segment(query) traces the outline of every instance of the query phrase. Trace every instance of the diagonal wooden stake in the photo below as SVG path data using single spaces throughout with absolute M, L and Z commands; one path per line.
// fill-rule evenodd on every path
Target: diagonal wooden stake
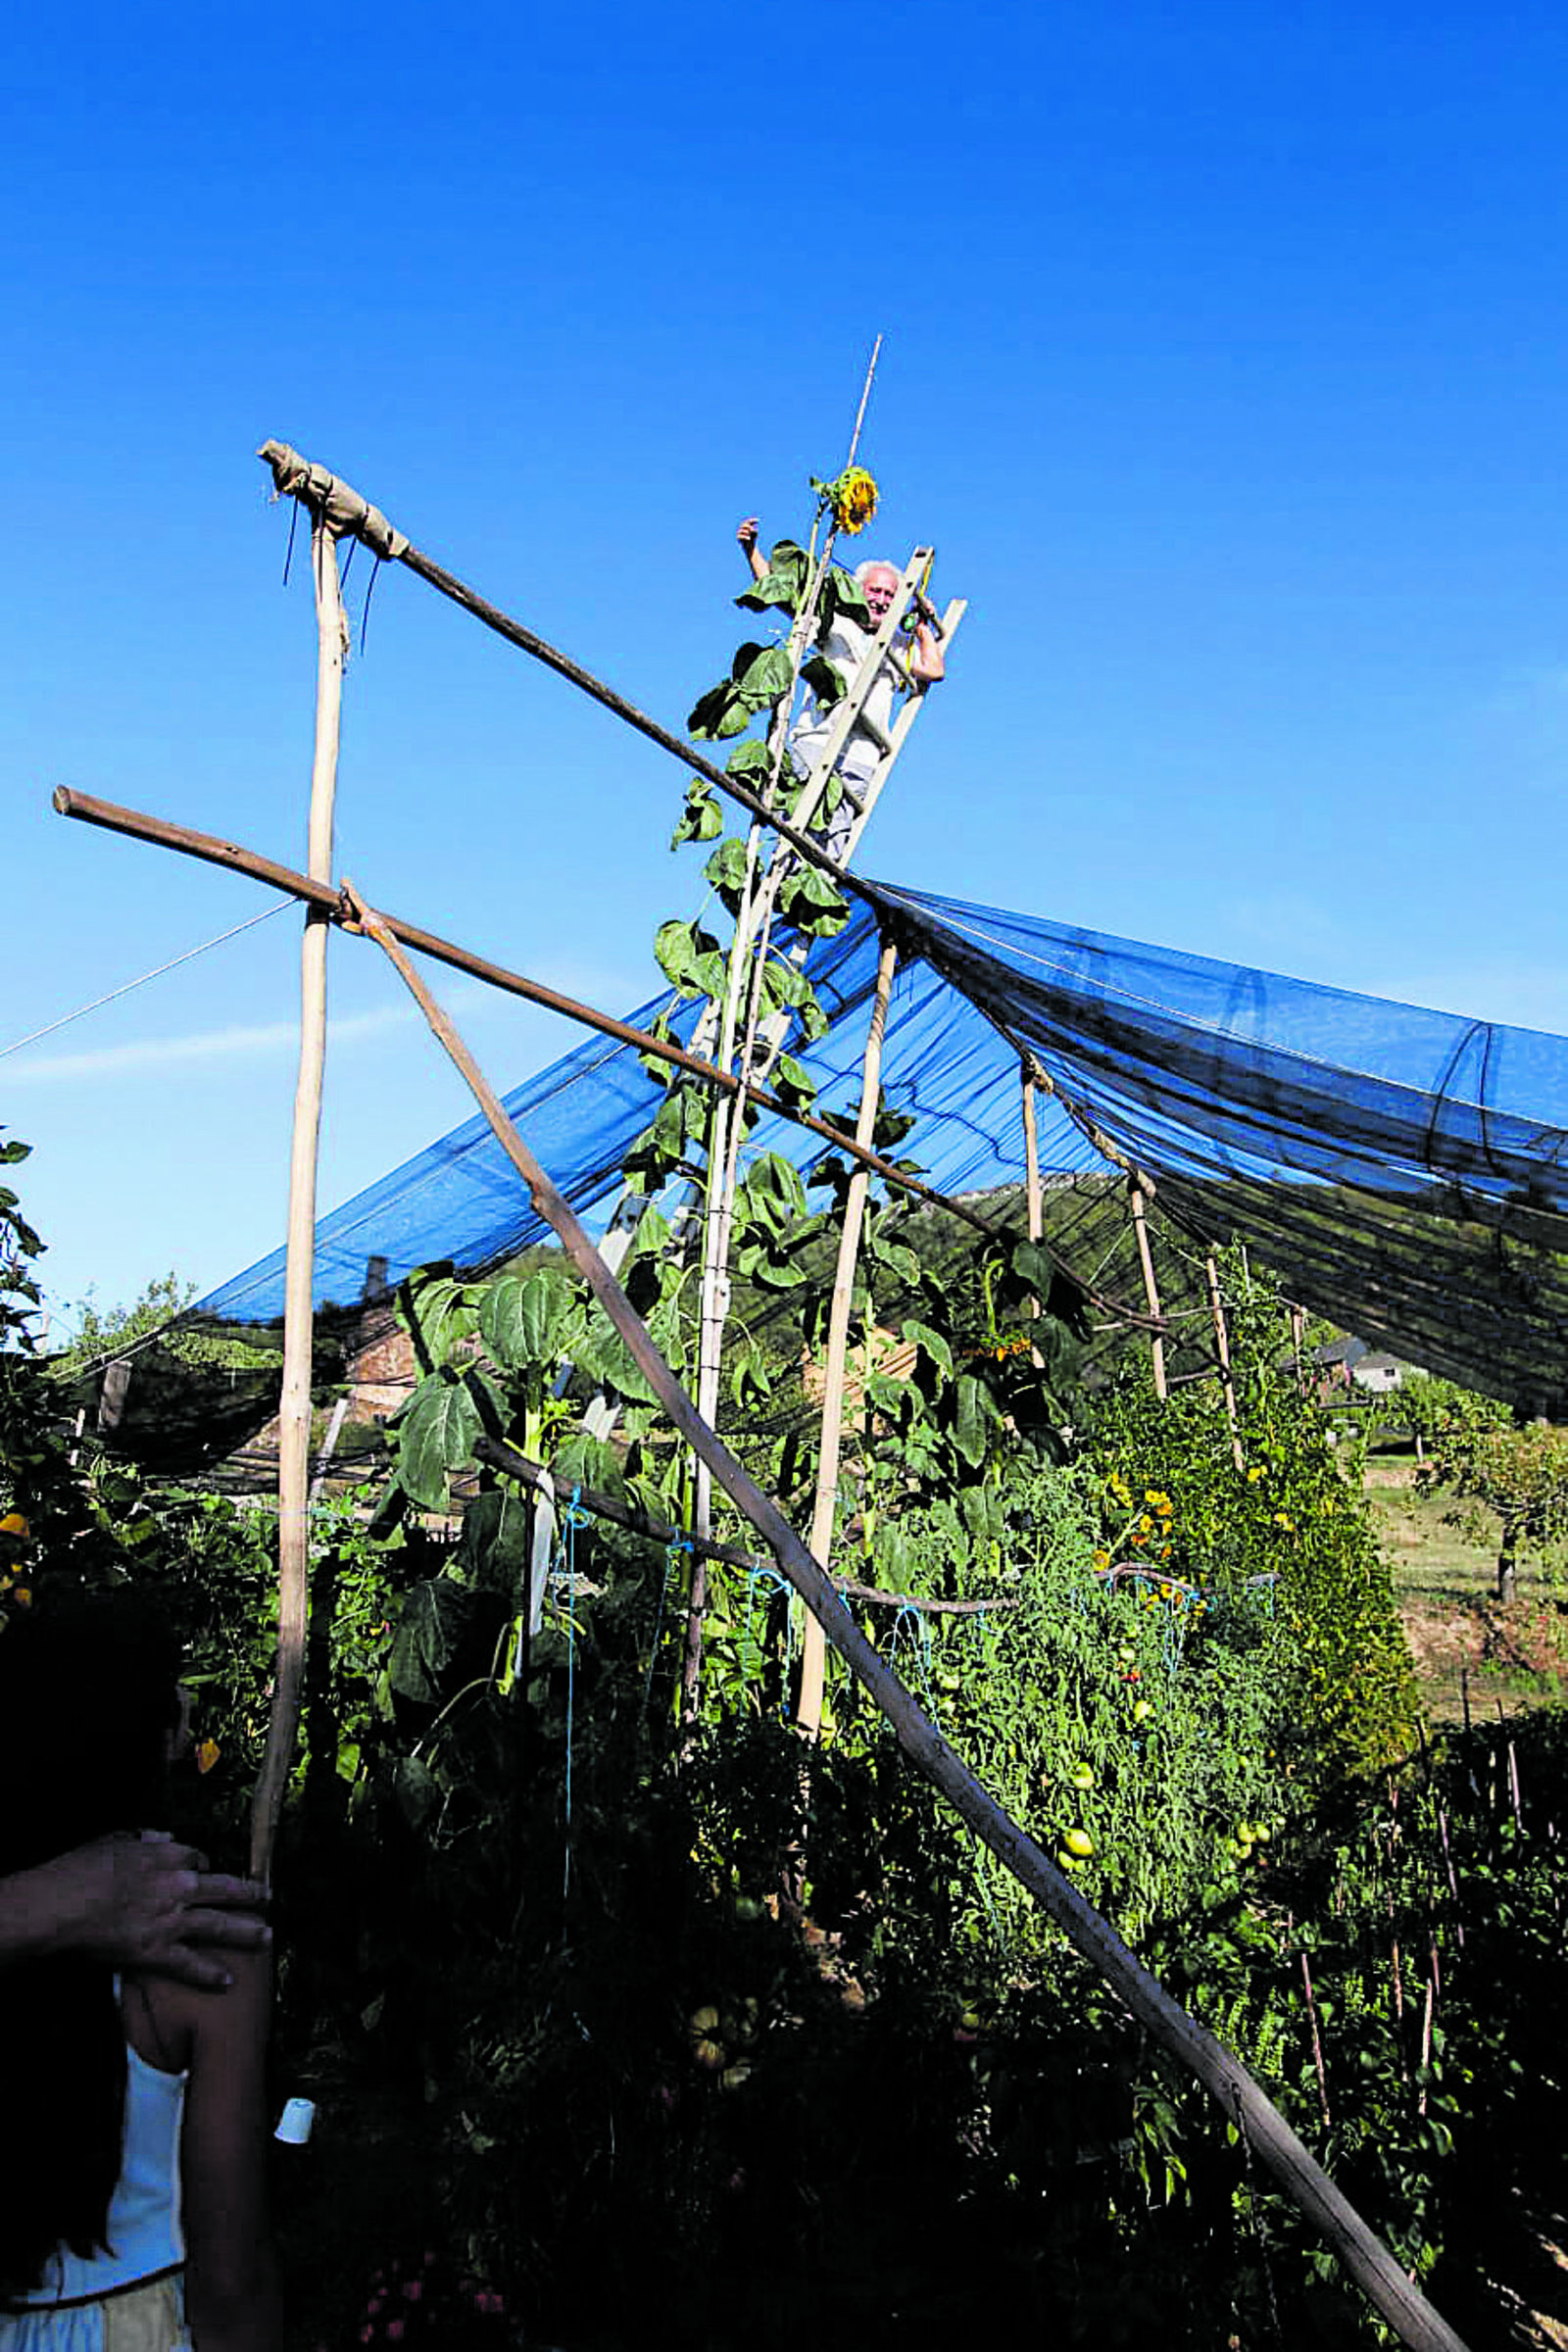
M 980 1785 L 875 1650 L 794 1530 L 698 1413 L 583 1227 L 526 1146 L 450 1020 L 430 995 L 381 917 L 364 905 L 346 879 L 342 889 L 359 924 L 387 954 L 468 1086 L 502 1147 L 527 1186 L 534 1208 L 552 1226 L 678 1431 L 709 1464 L 714 1479 L 767 1542 L 780 1566 L 891 1725 L 906 1753 L 1114 1988 L 1132 2013 L 1203 2082 L 1299 2209 L 1311 2220 L 1410 2352 L 1467 2352 L 1462 2340 L 1426 2300 L 1235 2057 L 1172 2000 L 1113 1931 Z

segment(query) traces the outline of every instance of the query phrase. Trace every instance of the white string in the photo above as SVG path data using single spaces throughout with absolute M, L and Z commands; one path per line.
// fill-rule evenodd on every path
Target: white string
M 2 1058 L 45 1038 L 66 1026 L 110 1004 L 275 915 L 292 902 L 281 898 L 276 904 L 228 930 L 61 1017 L 0 1049 Z

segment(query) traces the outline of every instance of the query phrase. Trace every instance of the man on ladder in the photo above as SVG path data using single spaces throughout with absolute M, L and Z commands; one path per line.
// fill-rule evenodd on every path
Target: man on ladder
M 908 660 L 891 648 L 882 660 L 834 770 L 844 789 L 822 836 L 822 847 L 835 863 L 842 861 L 858 808 L 888 747 L 892 733 L 894 697 L 904 686 L 919 693 L 945 676 L 945 657 L 930 606 L 916 593 L 917 623 Z M 869 631 L 845 614 L 835 614 L 820 649 L 842 674 L 847 689 L 855 679 L 902 585 L 898 566 L 876 560 L 860 564 L 854 575 L 871 613 Z M 809 696 L 789 736 L 790 754 L 803 780 L 814 769 L 828 738 L 832 715 Z M 737 528 L 737 540 L 757 582 L 766 578 L 768 566 L 758 542 L 758 518 L 748 516 Z

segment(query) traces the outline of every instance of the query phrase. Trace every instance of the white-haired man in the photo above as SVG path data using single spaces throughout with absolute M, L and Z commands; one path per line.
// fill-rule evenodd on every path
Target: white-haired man
M 861 563 L 854 576 L 865 599 L 870 617 L 869 630 L 842 613 L 835 615 L 820 648 L 850 686 L 897 595 L 902 576 L 897 566 L 877 559 Z M 895 696 L 904 681 L 894 663 L 883 658 L 861 710 L 870 726 L 855 724 L 835 764 L 835 772 L 858 798 L 878 764 L 882 751 L 872 727 L 885 736 L 892 731 Z M 931 624 L 936 615 L 918 596 L 915 635 L 905 662 L 916 691 L 942 680 L 946 672 L 942 643 Z M 808 696 L 788 739 L 793 760 L 803 776 L 812 771 L 825 745 L 833 711 Z M 857 811 L 847 797 L 841 798 L 822 834 L 823 849 L 837 862 L 842 862 Z M 737 539 L 756 581 L 765 578 L 769 566 L 758 543 L 758 517 L 748 517 L 738 526 Z

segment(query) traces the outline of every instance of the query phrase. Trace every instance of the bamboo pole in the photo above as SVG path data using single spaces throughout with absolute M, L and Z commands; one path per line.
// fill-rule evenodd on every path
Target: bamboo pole
M 829 1315 L 819 1453 L 809 1550 L 824 1571 L 830 1566 L 841 1449 L 848 1335 L 856 1269 L 868 1184 L 865 1168 L 857 1165 L 851 1178 L 841 1228 Z M 862 1092 L 856 1132 L 858 1144 L 869 1145 L 879 1101 L 882 1050 L 897 950 L 892 938 L 883 938 L 863 1061 Z M 796 1714 L 797 1728 L 813 1738 L 820 1729 L 826 1643 L 819 1620 L 808 1614 L 804 1631 L 801 1683 Z
M 1141 1186 L 1135 1178 L 1128 1189 L 1136 1242 L 1147 1302 L 1151 1316 L 1157 1322 L 1160 1315 L 1159 1299 L 1148 1235 L 1145 1201 Z M 1155 1396 L 1162 1402 L 1168 1395 L 1163 1339 L 1158 1328 L 1151 1332 L 1151 1348 Z
M 289 1185 L 283 1357 L 279 1418 L 279 1604 L 278 1648 L 267 1746 L 253 1800 L 250 1868 L 253 1878 L 268 1881 L 284 1791 L 293 1758 L 302 1694 L 308 1607 L 309 1544 L 308 1485 L 312 1404 L 314 1253 L 318 1135 L 325 1046 L 327 912 L 316 905 L 306 908 L 301 954 L 301 1023 Z M 323 515 L 313 518 L 313 564 L 318 630 L 318 677 L 315 744 L 308 836 L 308 874 L 318 883 L 329 883 L 343 671 L 348 642 L 334 538 Z
M 601 680 L 421 553 L 353 487 L 283 443 L 269 440 L 257 454 L 271 470 L 277 496 L 293 496 L 327 515 L 336 534 L 362 538 L 380 559 L 398 562 L 514 646 L 529 654 L 774 830 L 802 856 L 848 891 L 860 889 L 814 840 L 779 818 L 760 796 L 710 761 Z
M 1043 1233 L 1043 1207 L 1039 1164 L 1034 1073 L 1028 1060 L 1020 1063 L 1022 1116 L 1025 1142 L 1026 1175 L 1026 1208 L 1028 1237 L 1031 1243 L 1039 1243 Z
M 704 1080 L 720 1086 L 853 1155 L 897 1190 L 950 1213 L 993 1241 L 1005 1238 L 1005 1228 L 964 1202 L 928 1187 L 874 1151 L 859 1151 L 848 1134 L 812 1113 L 798 1110 L 765 1088 L 716 1068 L 710 1061 L 528 978 L 393 914 L 379 917 L 394 938 L 409 947 Z M 316 906 L 352 929 L 338 889 L 229 841 L 60 785 L 51 796 L 57 813 L 159 846 L 263 882 Z M 1149 1329 L 1150 1319 L 1085 1284 L 1049 1241 L 1039 1245 L 1090 1304 L 1127 1329 Z
M 909 1757 L 1114 1987 L 1134 2015 L 1203 2082 L 1298 2207 L 1310 2218 L 1410 2352 L 1467 2352 L 1462 2341 L 1412 2283 L 1235 2057 L 1175 2003 L 1037 1844 L 984 1790 L 876 1651 L 797 1535 L 716 1436 L 700 1418 L 577 1218 L 523 1142 L 450 1020 L 430 996 L 386 924 L 344 884 L 359 920 L 394 963 L 528 1189 L 536 1211 L 551 1224 L 681 1436 L 706 1457 L 716 1480 L 769 1544 L 778 1562 L 891 1724 Z
M 379 916 L 392 937 L 421 954 L 559 1014 L 710 1084 L 719 1086 L 857 1158 L 895 1189 L 956 1217 L 990 1240 L 1003 1239 L 1004 1229 L 966 1202 L 949 1197 L 911 1177 L 884 1155 L 857 1147 L 848 1133 L 814 1114 L 796 1109 L 768 1089 L 722 1070 L 701 1056 L 492 961 L 396 916 Z M 331 919 L 355 929 L 338 889 L 234 844 L 62 786 L 55 789 L 51 801 L 58 813 L 163 847 L 263 882 L 320 909 Z M 1087 1289 L 1084 1295 L 1103 1312 L 1121 1315 L 1115 1303 Z M 1144 1318 L 1120 1316 L 1140 1326 Z
M 1230 1430 L 1232 1456 L 1238 1472 L 1245 1471 L 1245 1460 L 1238 1428 L 1238 1414 L 1226 1324 L 1215 1256 L 1211 1250 L 1205 1257 L 1205 1275 L 1211 1315 L 1214 1329 L 1221 1384 Z

